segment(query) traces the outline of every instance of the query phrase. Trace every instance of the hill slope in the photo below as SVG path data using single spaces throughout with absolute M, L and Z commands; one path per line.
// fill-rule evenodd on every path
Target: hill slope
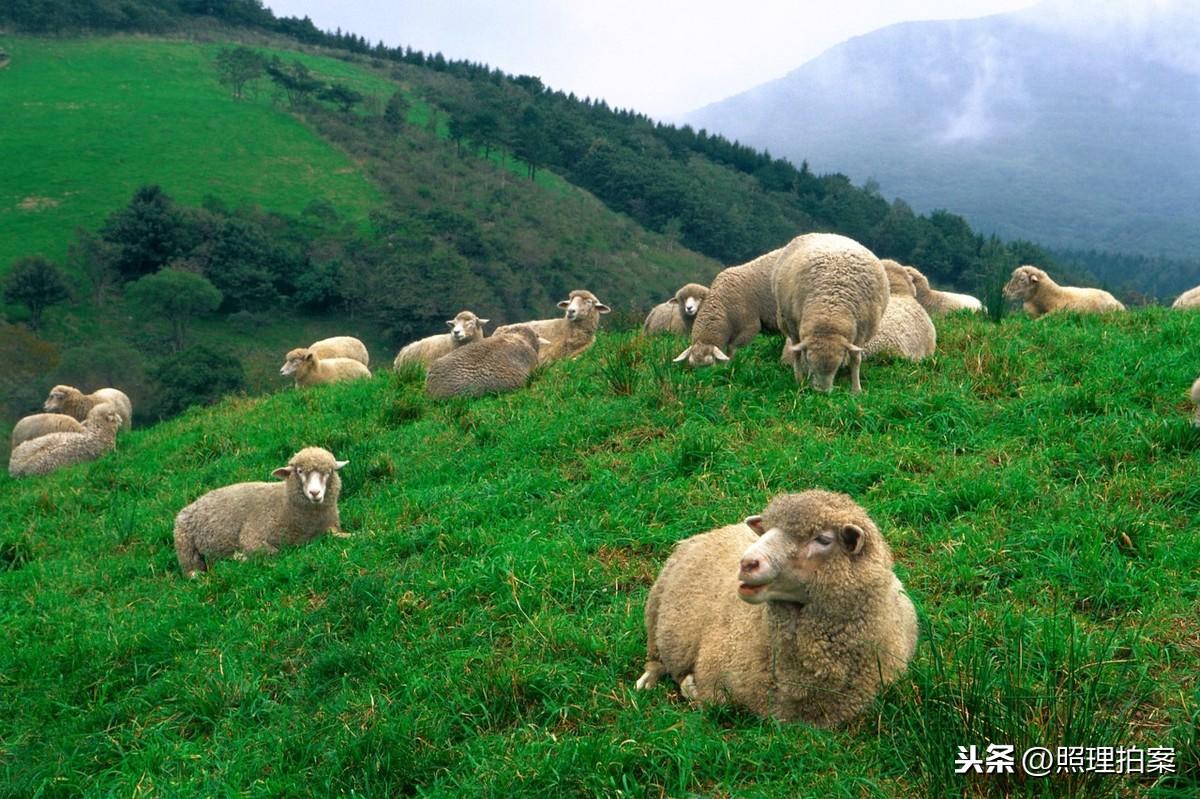
M 1196 737 L 1200 541 L 1191 530 L 1200 505 L 1195 479 L 1200 435 L 1189 423 L 1184 395 L 1200 356 L 1200 316 L 1143 310 L 1111 319 L 945 320 L 938 354 L 923 365 L 869 363 L 862 395 L 800 393 L 777 363 L 778 339 L 761 337 L 727 368 L 695 373 L 669 363 L 679 341 L 605 334 L 583 359 L 546 368 L 522 393 L 470 402 L 429 403 L 414 376 L 387 374 L 356 384 L 227 402 L 124 437 L 111 457 L 34 482 L 0 477 L 0 622 L 11 645 L 1 648 L 0 794 L 204 794 L 514 795 L 1009 796 L 1031 787 L 1021 779 L 987 774 L 967 782 L 951 773 L 956 745 L 1163 745 L 1177 749 L 1177 776 L 1057 778 L 1037 784 L 1056 794 L 1192 796 L 1200 776 Z M 643 657 L 642 609 L 649 584 L 675 540 L 759 510 L 771 494 L 816 486 L 849 492 L 879 521 L 922 616 L 922 642 L 911 674 L 847 731 L 821 732 L 721 709 L 690 709 L 670 686 L 634 695 Z M 324 445 L 348 460 L 341 516 L 353 539 L 323 539 L 270 560 L 222 562 L 196 582 L 179 577 L 171 544 L 172 517 L 188 501 L 223 483 L 261 479 L 305 444 Z

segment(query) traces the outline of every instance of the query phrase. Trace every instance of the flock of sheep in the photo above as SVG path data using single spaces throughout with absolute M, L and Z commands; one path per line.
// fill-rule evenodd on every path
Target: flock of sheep
M 671 675 L 686 698 L 708 702 L 730 701 L 760 714 L 830 726 L 849 720 L 871 703 L 880 688 L 903 673 L 915 650 L 918 629 L 914 608 L 895 574 L 888 544 L 867 512 L 846 495 L 814 490 L 774 497 L 762 513 L 679 542 L 651 588 L 645 610 L 648 658 L 636 689 L 651 689 L 663 674 Z M 935 317 L 957 310 L 980 311 L 984 306 L 974 297 L 935 290 L 917 269 L 877 258 L 858 242 L 834 234 L 807 234 L 746 264 L 723 269 L 709 287 L 689 283 L 647 315 L 642 332 L 688 335 L 691 343 L 675 359 L 699 368 L 728 360 L 763 329 L 785 336 L 780 362 L 819 391 L 831 391 L 837 373 L 846 367 L 852 392 L 861 390 L 861 360 L 885 353 L 917 361 L 936 349 Z M 181 572 L 194 577 L 217 559 L 277 550 L 329 532 L 339 535 L 340 462 L 327 450 L 308 446 L 274 472 L 277 482 L 241 483 L 209 491 L 178 513 L 173 536 Z M 559 304 L 564 316 L 504 326 L 485 337 L 485 320 L 466 310 L 447 322 L 450 331 L 405 345 L 393 360 L 397 371 L 418 364 L 426 369 L 425 390 L 430 397 L 474 396 L 521 388 L 537 366 L 580 355 L 594 343 L 601 316 L 611 310 L 589 291 L 575 290 Z M 94 458 L 114 448 L 117 428 L 128 425 L 132 410 L 127 396 L 113 388 L 86 395 L 68 386 L 55 386 L 45 404 L 46 413 L 23 418 L 14 429 L 11 475 L 35 475 Z M 358 339 L 337 336 L 289 352 L 280 371 L 299 387 L 370 377 L 368 352 Z M 1101 312 L 1125 310 L 1111 294 L 1100 290 L 1059 286 L 1041 268 L 1020 266 L 1003 290 L 1007 298 L 1021 301 L 1031 318 L 1058 311 Z M 1174 307 L 1200 307 L 1199 287 L 1179 297 Z M 1200 407 L 1200 378 L 1192 388 L 1192 400 Z

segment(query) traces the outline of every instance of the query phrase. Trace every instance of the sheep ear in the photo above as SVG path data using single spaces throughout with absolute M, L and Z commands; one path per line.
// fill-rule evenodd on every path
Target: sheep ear
M 806 342 L 801 342 L 791 345 L 792 352 L 799 354 L 803 354 L 807 350 L 808 346 Z
M 564 309 L 568 308 L 570 304 L 568 300 L 564 300 L 557 303 L 557 307 Z
M 851 353 L 863 353 L 863 348 L 851 343 L 847 345 L 847 351 Z
M 602 314 L 609 313 L 611 309 L 606 305 L 602 303 L 597 302 L 594 307 Z
M 839 532 L 839 537 L 846 550 L 852 554 L 858 554 L 862 551 L 865 541 L 865 532 L 859 526 L 852 524 L 845 524 Z
M 538 336 L 539 345 L 546 346 L 552 344 L 552 341 L 540 336 Z
M 348 460 L 344 461 L 335 461 L 335 471 L 340 470 L 347 465 L 348 465 L 349 461 Z
M 714 346 L 714 356 L 717 361 L 726 362 L 731 361 L 730 356 L 726 355 L 720 348 Z
M 669 305 L 670 304 L 678 304 L 679 302 L 678 298 L 674 297 L 672 297 L 667 301 Z
M 273 476 L 282 479 L 288 478 L 292 473 L 294 467 L 288 466 L 278 468 L 272 472 Z
M 676 357 L 673 360 L 673 362 L 679 362 L 687 359 L 691 351 L 692 347 L 690 346 L 687 348 Z
M 1036 283 L 1040 281 L 1040 277 L 1035 273 L 1032 273 L 1028 275 L 1030 282 Z
M 477 318 L 477 322 L 480 326 L 488 324 L 490 321 L 490 319 L 485 319 Z
M 763 522 L 763 517 L 760 515 L 750 515 L 743 522 L 757 534 L 761 536 L 766 533 L 766 528 Z
M 455 324 L 455 320 L 446 320 L 446 325 L 451 328 L 453 328 Z

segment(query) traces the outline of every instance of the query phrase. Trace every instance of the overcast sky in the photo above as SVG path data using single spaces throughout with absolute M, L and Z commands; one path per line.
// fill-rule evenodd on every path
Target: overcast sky
M 320 29 L 342 28 L 376 41 L 444 54 L 448 58 L 483 62 L 509 73 L 537 75 L 552 88 L 605 100 L 611 105 L 636 110 L 664 120 L 782 76 L 833 45 L 855 36 L 901 21 L 977 17 L 1032 6 L 1032 0 L 722 0 L 468 0 L 264 0 L 278 16 L 309 16 Z

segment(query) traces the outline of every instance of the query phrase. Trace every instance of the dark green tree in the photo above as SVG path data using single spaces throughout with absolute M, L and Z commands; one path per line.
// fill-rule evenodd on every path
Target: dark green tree
M 114 289 L 120 282 L 120 275 L 116 267 L 119 248 L 90 231 L 78 226 L 75 231 L 74 240 L 68 249 L 67 262 L 71 271 L 84 276 L 90 285 L 90 297 L 95 307 L 102 307 Z
M 172 259 L 186 252 L 190 245 L 190 231 L 185 217 L 175 206 L 171 198 L 157 185 L 147 185 L 137 190 L 128 206 L 110 215 L 101 230 L 101 238 L 117 247 L 114 265 L 124 280 L 133 280 L 156 271 Z
M 295 108 L 303 104 L 315 93 L 321 89 L 321 82 L 313 76 L 310 71 L 302 62 L 294 61 L 286 65 L 277 55 L 265 65 L 265 70 L 270 78 L 285 94 L 291 107 Z
M 211 313 L 219 307 L 222 301 L 222 295 L 209 280 L 198 274 L 174 269 L 166 269 L 144 277 L 126 287 L 126 297 L 136 306 L 150 315 L 165 320 L 172 328 L 174 351 L 178 352 L 184 349 L 186 342 L 187 327 L 194 318 Z
M 236 357 L 201 345 L 197 345 L 174 354 L 155 364 L 151 371 L 152 389 L 151 414 L 161 419 L 176 415 L 191 406 L 212 404 L 228 394 L 247 389 L 242 364 Z
M 43 313 L 48 307 L 62 302 L 69 297 L 66 281 L 57 266 L 42 256 L 31 256 L 17 260 L 13 265 L 3 284 L 3 297 L 6 302 L 25 305 L 30 311 L 29 327 L 32 331 L 40 329 Z
M 287 255 L 274 245 L 270 238 L 260 226 L 243 219 L 232 218 L 223 221 L 214 232 L 206 247 L 207 259 L 203 267 L 204 274 L 224 297 L 224 309 L 231 311 L 243 310 L 258 311 L 268 309 L 279 301 L 282 276 L 292 270 Z
M 388 100 L 385 106 L 383 116 L 384 122 L 390 130 L 397 132 L 401 130 L 407 122 L 407 116 L 411 105 L 402 91 L 395 91 Z
M 363 95 L 345 84 L 333 83 L 320 90 L 318 98 L 336 104 L 343 113 L 349 113 L 355 105 L 363 100 Z
M 220 82 L 231 89 L 235 98 L 240 100 L 244 95 L 244 88 L 248 83 L 261 77 L 265 72 L 266 60 L 260 53 L 246 46 L 239 46 L 235 48 L 222 48 L 215 58 Z

